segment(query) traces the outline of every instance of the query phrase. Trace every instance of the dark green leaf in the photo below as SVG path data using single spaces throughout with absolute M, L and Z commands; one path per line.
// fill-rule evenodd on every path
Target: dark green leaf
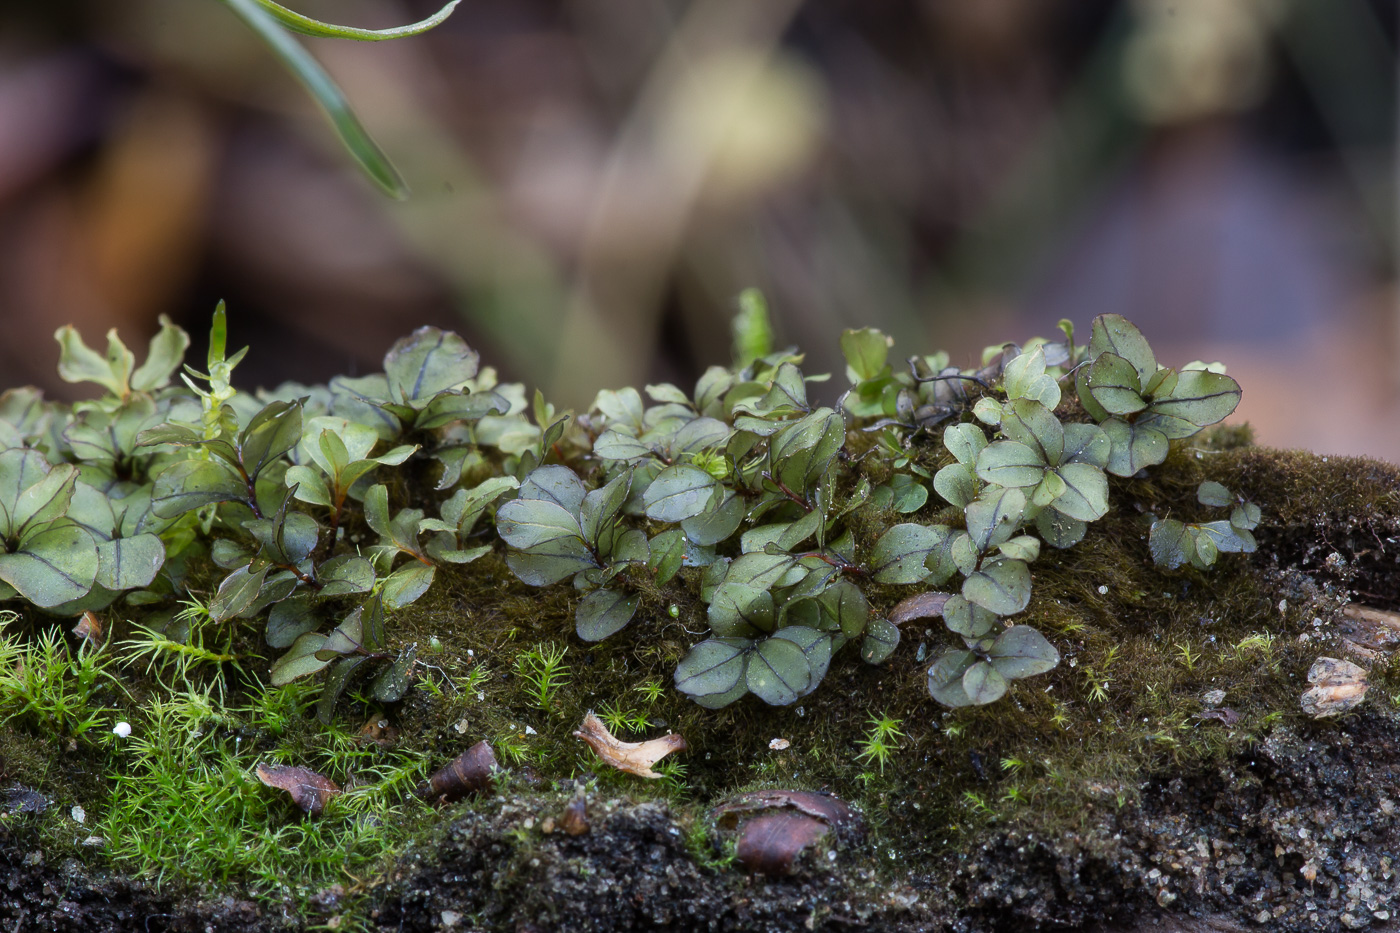
M 435 567 L 412 561 L 390 575 L 385 579 L 381 591 L 386 609 L 396 610 L 414 602 L 426 592 L 435 577 Z
M 1197 491 L 1197 499 L 1201 504 L 1218 507 L 1226 507 L 1234 504 L 1234 498 L 1226 487 L 1215 481 L 1205 481 L 1200 484 Z
M 1056 468 L 1054 472 L 1063 482 L 1065 489 L 1053 502 L 1052 508 L 1066 516 L 1085 522 L 1098 520 L 1108 511 L 1108 489 L 1106 476 L 1100 468 L 1087 463 L 1068 463 Z
M 585 641 L 595 642 L 603 640 L 621 630 L 633 618 L 641 597 L 636 594 L 628 595 L 612 589 L 598 589 L 587 595 L 580 603 L 576 611 L 576 630 L 579 637 Z
M 289 651 L 272 664 L 270 675 L 270 684 L 275 687 L 284 685 L 302 677 L 316 673 L 325 668 L 330 662 L 321 660 L 315 656 L 326 641 L 327 636 L 312 632 L 307 632 L 296 639 Z
M 335 705 L 348 686 L 351 678 L 356 671 L 366 663 L 367 659 L 361 656 L 342 657 L 337 660 L 331 655 L 333 662 L 324 682 L 316 707 L 316 719 L 328 725 L 333 718 Z
M 265 635 L 266 643 L 273 648 L 286 648 L 293 644 L 300 636 L 317 628 L 321 621 L 315 612 L 311 597 L 294 597 L 282 601 L 273 606 L 270 612 Z
M 378 702 L 389 703 L 401 701 L 411 684 L 413 669 L 416 663 L 417 645 L 410 645 L 398 658 L 371 681 L 369 691 L 371 698 Z
M 1112 443 L 1112 449 L 1107 466 L 1109 472 L 1119 476 L 1131 477 L 1141 470 L 1164 462 L 1169 451 L 1168 438 L 1159 431 L 1147 426 L 1142 421 L 1131 424 L 1115 417 L 1102 422 L 1101 427 Z
M 696 699 L 727 694 L 743 681 L 746 664 L 746 653 L 753 643 L 747 638 L 712 638 L 695 645 L 681 661 L 675 670 L 674 683 L 678 690 Z
M 324 596 L 338 596 L 369 592 L 373 587 L 376 577 L 373 564 L 365 558 L 348 554 L 333 557 L 325 561 L 319 568 L 319 581 L 323 584 L 320 594 Z
M 1059 662 L 1059 653 L 1038 631 L 1025 625 L 1015 625 L 998 636 L 988 652 L 990 662 L 1000 675 L 1007 679 L 1018 679 L 1036 675 L 1053 669 Z
M 604 486 L 587 494 L 580 506 L 580 526 L 584 540 L 594 547 L 598 546 L 601 532 L 608 528 L 614 523 L 627 499 L 632 475 L 630 470 L 625 470 Z
M 981 496 L 966 507 L 965 514 L 968 534 L 975 549 L 980 552 L 985 552 L 1010 539 L 1019 527 L 1027 507 L 1026 495 L 1018 489 L 1011 488 L 989 487 Z
M 300 402 L 277 401 L 266 406 L 253 417 L 246 428 L 240 433 L 238 448 L 244 471 L 253 481 L 272 462 L 295 447 L 302 437 L 302 410 Z
M 812 680 L 807 657 L 803 649 L 792 641 L 774 636 L 762 641 L 750 657 L 746 672 L 748 690 L 770 705 L 778 706 L 789 705 L 805 693 Z
M 824 678 L 828 668 L 832 652 L 832 635 L 809 627 L 797 625 L 790 625 L 776 632 L 768 641 L 785 640 L 795 645 L 803 653 L 808 677 L 807 687 L 799 693 L 799 697 L 808 695 L 816 689 Z M 764 642 L 757 651 L 757 658 L 765 659 Z M 751 675 L 755 663 L 751 658 L 749 671 Z M 750 679 L 750 690 L 757 693 Z
M 977 660 L 976 655 L 970 651 L 958 650 L 947 650 L 942 653 L 928 671 L 928 691 L 933 698 L 946 706 L 957 707 L 972 705 L 973 701 L 966 693 L 963 683 L 965 673 Z
M 841 416 L 829 408 L 820 408 L 780 431 L 771 441 L 769 450 L 770 472 L 781 483 L 798 494 L 805 494 L 828 468 L 845 440 L 845 424 Z
M 1185 563 L 1191 562 L 1195 555 L 1194 543 L 1183 522 L 1171 519 L 1154 522 L 1149 535 L 1149 549 L 1156 564 L 1167 569 L 1175 569 Z
M 942 614 L 946 627 L 951 631 L 967 638 L 978 639 L 988 634 L 999 623 L 999 617 L 993 612 L 969 602 L 960 595 L 952 595 L 944 605 Z
M 648 565 L 656 574 L 655 582 L 658 587 L 663 586 L 670 581 L 681 568 L 685 554 L 685 534 L 679 529 L 673 529 L 662 533 L 651 539 L 649 547 L 649 556 Z
M 717 635 L 724 637 L 752 637 L 762 632 L 771 632 L 774 626 L 774 601 L 770 591 L 746 584 L 725 582 L 715 590 L 708 611 L 708 621 L 711 628 Z
M 891 656 L 898 646 L 901 637 L 899 628 L 883 618 L 875 618 L 868 621 L 861 647 L 861 659 L 869 664 L 876 665 L 884 663 Z
M 577 475 L 567 467 L 560 465 L 548 465 L 536 469 L 528 474 L 520 485 L 518 497 L 523 500 L 531 500 L 551 502 L 573 515 L 577 516 L 588 491 Z
M 502 505 L 496 515 L 497 534 L 512 547 L 522 550 L 529 550 L 561 540 L 577 539 L 579 545 L 583 547 L 582 531 L 575 515 L 554 501 L 522 498 L 513 500 Z
M 99 564 L 95 582 L 108 589 L 116 591 L 144 587 L 150 585 L 163 565 L 165 558 L 165 548 L 160 538 L 153 534 L 142 534 L 131 537 L 99 542 L 97 548 Z
M 537 586 L 551 585 L 577 573 L 597 566 L 581 538 L 560 538 L 560 539 L 536 546 L 529 551 L 509 551 L 506 556 L 507 564 L 515 575 L 528 585 Z
M 211 619 L 221 622 L 237 616 L 254 603 L 271 568 L 270 565 L 264 564 L 255 571 L 248 566 L 237 568 L 222 581 L 215 596 L 208 605 Z
M 945 526 L 928 526 L 912 523 L 894 525 L 885 532 L 877 542 L 869 558 L 869 568 L 873 579 L 878 583 L 911 584 L 920 582 L 929 576 L 925 561 L 929 554 L 949 533 Z
M 87 531 L 65 520 L 60 520 L 41 527 L 26 537 L 20 550 L 9 553 L 0 553 L 0 578 L 31 603 L 44 608 L 57 606 L 83 597 L 92 589 L 99 569 L 99 559 L 96 546 Z
M 744 518 L 745 506 L 744 499 L 728 489 L 723 489 L 720 503 L 716 506 L 713 498 L 705 511 L 682 521 L 681 527 L 687 537 L 694 545 L 711 546 L 726 540 L 738 529 Z
M 998 557 L 983 561 L 980 569 L 965 580 L 962 589 L 962 596 L 969 601 L 1001 616 L 1008 616 L 1020 612 L 1028 604 L 1031 592 L 1031 577 L 1028 566 L 1022 561 Z
M 710 474 L 692 467 L 680 465 L 673 465 L 663 470 L 649 485 L 643 497 L 647 516 L 658 521 L 679 522 L 701 514 L 705 511 L 715 490 L 716 481 Z
M 1008 687 L 1006 680 L 992 665 L 985 661 L 978 661 L 970 667 L 963 676 L 962 687 L 972 705 L 987 705 L 1001 698 L 1005 693 Z

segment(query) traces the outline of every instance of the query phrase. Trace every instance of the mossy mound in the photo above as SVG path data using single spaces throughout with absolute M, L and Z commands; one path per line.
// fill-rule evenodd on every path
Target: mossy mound
M 753 700 L 706 711 L 669 688 L 704 608 L 644 596 L 640 613 L 659 622 L 589 646 L 574 636 L 574 593 L 523 586 L 495 553 L 464 568 L 395 618 L 396 632 L 419 644 L 426 673 L 399 704 L 344 700 L 330 729 L 308 718 L 312 695 L 300 687 L 262 691 L 266 660 L 222 671 L 223 704 L 165 708 L 170 760 L 161 765 L 117 737 L 76 743 L 21 713 L 0 738 L 5 785 L 38 791 L 47 808 L 8 807 L 2 856 L 13 880 L 0 901 L 0 921 L 48 929 L 160 929 L 307 928 L 565 930 L 677 929 L 1055 929 L 1152 913 L 1220 917 L 1273 930 L 1315 930 L 1385 924 L 1399 907 L 1392 867 L 1400 858 L 1394 789 L 1400 765 L 1399 669 L 1384 657 L 1372 663 L 1367 701 L 1339 720 L 1310 720 L 1298 705 L 1315 658 L 1344 655 L 1338 614 L 1350 600 L 1384 610 L 1400 609 L 1400 470 L 1374 461 L 1262 450 L 1223 428 L 1178 451 L 1148 479 L 1117 482 L 1114 510 L 1074 549 L 1042 556 L 1027 618 L 1063 653 L 1054 672 L 1018 683 L 996 704 L 947 711 L 927 696 L 924 657 L 948 637 L 938 627 L 907 623 L 897 654 L 881 668 L 838 656 L 819 691 L 788 708 Z M 863 842 L 825 847 L 789 878 L 757 879 L 736 868 L 711 809 L 730 794 L 759 787 L 828 790 L 858 806 L 870 828 Z M 1196 485 L 1208 478 L 1240 491 L 1264 510 L 1255 555 L 1226 555 L 1210 572 L 1157 570 L 1148 551 L 1146 513 L 1194 517 Z M 678 731 L 690 750 L 664 759 L 664 780 L 647 782 L 606 768 L 572 733 L 588 709 L 604 714 L 626 740 Z M 493 795 L 435 810 L 409 793 L 422 776 L 484 737 L 509 773 Z M 271 759 L 318 768 L 352 791 L 314 822 L 249 778 L 253 763 Z M 97 686 L 89 699 L 151 733 L 154 697 L 141 670 L 116 670 L 131 696 Z M 578 792 L 588 797 L 593 828 L 579 837 L 542 830 Z M 215 681 L 209 665 L 185 672 L 197 696 Z M 877 612 L 909 593 L 871 589 Z M 154 785 L 172 800 L 136 794 Z M 896 724 L 876 741 L 878 721 Z

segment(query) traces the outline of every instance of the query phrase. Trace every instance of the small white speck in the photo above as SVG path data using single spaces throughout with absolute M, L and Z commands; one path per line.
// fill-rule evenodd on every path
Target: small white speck
M 485 697 L 484 696 L 484 691 L 478 691 L 477 696 L 478 701 L 484 701 Z
M 92 835 L 86 838 L 80 843 L 84 846 L 92 847 L 105 845 L 106 841 L 104 837 L 99 835 Z
M 453 725 L 454 730 L 461 734 L 465 734 L 469 728 L 467 720 L 464 718 Z
M 112 730 L 113 734 L 121 738 L 125 738 L 130 736 L 132 732 L 132 728 L 129 722 L 121 721 L 116 724 Z
M 827 859 L 832 862 L 836 861 L 837 857 L 837 853 L 833 850 L 828 850 L 827 855 Z
M 795 711 L 797 716 L 801 717 L 805 717 L 805 711 L 804 707 L 798 707 Z
M 71 815 L 74 821 L 80 824 L 84 823 L 86 818 L 85 810 L 80 806 L 74 806 L 71 811 Z
M 466 653 L 468 657 L 474 657 L 474 650 L 470 649 L 468 649 Z
M 773 738 L 770 742 L 768 747 L 772 750 L 777 751 L 785 750 L 790 747 L 790 741 L 784 738 Z
M 531 727 L 526 724 L 524 731 L 526 735 L 535 735 L 538 733 Z
M 1101 585 L 1096 589 L 1100 595 L 1106 595 L 1109 591 L 1109 587 L 1106 585 Z

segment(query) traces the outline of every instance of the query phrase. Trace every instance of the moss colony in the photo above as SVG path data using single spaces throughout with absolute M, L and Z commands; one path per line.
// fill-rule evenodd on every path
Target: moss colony
M 1377 463 L 1256 450 L 1243 428 L 1210 428 L 1237 407 L 1241 389 L 1217 364 L 1164 368 L 1131 323 L 1103 315 L 1082 344 L 1066 321 L 1058 339 L 994 348 L 976 371 L 952 368 L 942 353 L 891 364 L 889 339 L 869 328 L 842 336 L 848 386 L 832 409 L 811 404 L 800 356 L 768 347 L 760 302 L 748 296 L 733 369 L 710 368 L 690 393 L 670 384 L 603 392 L 577 416 L 498 379 L 456 335 L 424 328 L 393 346 L 381 375 L 237 392 L 218 311 L 206 371 L 178 373 L 189 339 L 166 323 L 141 366 L 113 334 L 104 356 L 61 329 L 60 374 L 106 393 L 69 408 L 19 388 L 0 397 L 0 590 L 7 601 L 0 652 L 1 851 L 13 880 L 0 917 L 61 929 L 348 928 L 387 929 L 976 929 L 1061 927 L 1164 909 L 1295 930 L 1386 923 L 1394 909 L 1396 719 L 1390 700 L 1400 498 L 1395 469 Z M 1315 661 L 1349 649 L 1370 667 L 1316 670 L 1311 715 L 1298 702 Z

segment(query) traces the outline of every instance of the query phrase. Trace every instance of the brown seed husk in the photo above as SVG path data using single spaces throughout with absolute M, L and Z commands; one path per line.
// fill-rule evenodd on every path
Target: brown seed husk
M 747 821 L 741 829 L 736 848 L 736 857 L 748 870 L 771 876 L 791 874 L 801 853 L 824 838 L 829 831 L 828 825 L 818 818 L 791 811 L 780 811 L 759 816 Z
M 587 816 L 586 799 L 580 795 L 567 805 L 558 825 L 570 836 L 577 836 L 588 833 L 591 827 Z
M 483 792 L 491 787 L 493 776 L 498 767 L 494 752 L 489 743 L 482 740 L 434 774 L 416 790 L 420 797 L 438 803 L 450 803 L 472 794 Z
M 889 614 L 889 621 L 897 626 L 916 619 L 941 617 L 946 603 L 950 597 L 950 594 L 932 591 L 909 597 L 898 603 Z

